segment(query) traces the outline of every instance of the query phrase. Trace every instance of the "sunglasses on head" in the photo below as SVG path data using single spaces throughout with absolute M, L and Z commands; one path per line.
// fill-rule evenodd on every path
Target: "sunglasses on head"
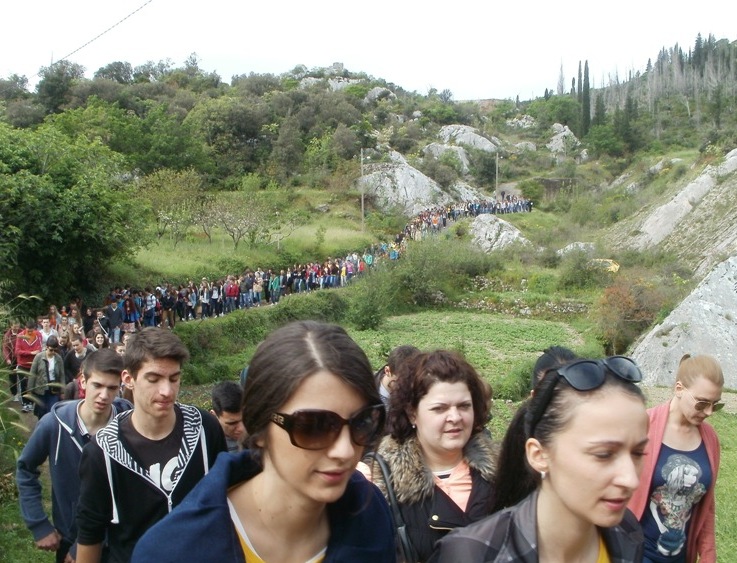
M 608 371 L 620 379 L 632 383 L 638 383 L 642 381 L 642 374 L 639 368 L 631 358 L 624 356 L 613 356 L 604 359 L 596 360 L 587 359 L 577 360 L 555 369 L 549 370 L 543 378 L 543 380 L 550 377 L 561 377 L 575 390 L 583 392 L 597 389 L 603 385 Z M 552 400 L 556 386 L 553 382 L 545 390 L 545 395 L 540 397 L 537 410 L 533 411 L 529 426 L 528 436 L 533 436 L 535 430 Z
M 714 402 L 701 399 L 697 399 L 684 385 L 683 388 L 689 395 L 694 401 L 694 407 L 696 411 L 702 412 L 711 406 L 712 413 L 720 411 L 725 405 L 725 403 L 718 401 L 714 401 Z
M 284 429 L 288 433 L 291 444 L 302 449 L 313 450 L 324 449 L 332 445 L 338 438 L 344 425 L 348 425 L 351 439 L 357 446 L 366 446 L 372 443 L 383 429 L 386 414 L 384 404 L 367 406 L 346 420 L 333 411 L 321 410 L 298 410 L 291 414 L 279 413 L 273 413 L 270 418 L 278 426 Z

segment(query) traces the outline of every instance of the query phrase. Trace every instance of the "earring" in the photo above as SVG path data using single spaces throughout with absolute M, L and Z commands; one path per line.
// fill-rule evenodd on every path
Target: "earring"
M 411 425 L 412 429 L 416 429 L 416 425 L 414 424 Z
M 541 480 L 545 480 L 546 478 L 546 471 L 542 471 L 540 472 Z

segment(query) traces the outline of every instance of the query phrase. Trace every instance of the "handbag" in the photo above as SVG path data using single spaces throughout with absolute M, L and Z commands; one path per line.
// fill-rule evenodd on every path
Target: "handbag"
M 416 563 L 418 560 L 418 556 L 411 542 L 407 528 L 401 513 L 391 480 L 391 473 L 385 460 L 378 452 L 367 452 L 366 457 L 371 458 L 377 463 L 381 471 L 386 488 L 386 492 L 392 515 L 393 524 L 396 531 L 396 539 L 401 560 L 405 563 Z

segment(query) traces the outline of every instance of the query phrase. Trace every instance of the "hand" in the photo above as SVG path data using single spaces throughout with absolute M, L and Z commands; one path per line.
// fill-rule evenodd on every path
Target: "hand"
M 35 542 L 37 548 L 42 550 L 49 551 L 55 551 L 60 547 L 61 536 L 55 529 L 53 532 Z
M 75 563 L 75 561 L 69 553 L 66 554 L 68 555 L 66 555 L 63 563 Z

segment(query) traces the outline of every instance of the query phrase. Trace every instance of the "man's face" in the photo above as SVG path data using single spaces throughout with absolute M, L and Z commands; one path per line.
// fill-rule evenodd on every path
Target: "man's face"
M 168 418 L 174 414 L 173 409 L 179 392 L 181 371 L 181 365 L 177 360 L 170 358 L 159 358 L 144 360 L 135 378 L 128 370 L 123 370 L 123 383 L 132 390 L 135 407 L 141 415 L 147 418 L 159 420 Z
M 81 355 L 82 353 L 85 349 L 85 347 L 81 340 L 73 340 L 72 343 L 72 347 L 75 352 L 77 355 Z
M 242 412 L 234 412 L 224 411 L 219 415 L 215 414 L 221 426 L 226 437 L 239 442 L 245 433 L 245 429 L 242 418 Z
M 120 377 L 112 374 L 96 372 L 92 372 L 86 381 L 82 378 L 82 387 L 86 392 L 84 402 L 84 407 L 96 414 L 102 415 L 109 414 L 113 400 L 117 397 L 120 389 Z
M 41 324 L 44 331 L 47 332 L 49 331 L 50 327 L 50 321 L 47 319 L 43 319 Z

